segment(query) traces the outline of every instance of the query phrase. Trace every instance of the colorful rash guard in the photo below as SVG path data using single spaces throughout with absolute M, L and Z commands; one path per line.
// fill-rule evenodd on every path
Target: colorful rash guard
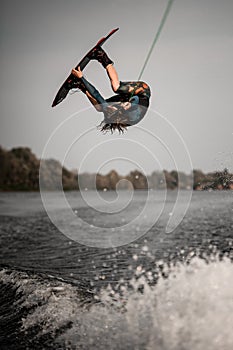
M 120 86 L 116 92 L 118 94 L 123 98 L 124 97 L 125 97 L 127 102 L 129 101 L 131 104 L 131 108 L 125 111 L 125 112 L 126 120 L 128 116 L 129 125 L 133 125 L 138 123 L 144 116 L 146 113 L 149 106 L 149 101 L 151 94 L 149 86 L 145 82 L 141 81 L 136 81 L 138 82 L 120 82 Z

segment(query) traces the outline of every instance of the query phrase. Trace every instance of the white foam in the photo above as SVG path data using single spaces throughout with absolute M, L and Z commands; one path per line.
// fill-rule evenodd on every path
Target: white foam
M 84 305 L 76 288 L 61 282 L 51 282 L 35 279 L 23 273 L 0 273 L 1 279 L 6 283 L 12 283 L 19 287 L 18 292 L 22 291 L 25 297 L 22 306 L 26 307 L 38 304 L 36 308 L 27 315 L 23 321 L 23 327 L 24 331 L 35 325 L 43 325 L 42 334 L 48 332 L 55 335 L 55 330 L 67 323 L 72 323 L 72 327 L 59 337 L 58 341 L 65 341 L 68 349 L 71 343 L 73 349 L 104 349 L 187 350 L 233 350 L 233 266 L 229 258 L 219 259 L 214 257 L 207 262 L 194 256 L 189 264 L 181 263 L 170 268 L 160 261 L 160 265 L 167 278 L 160 277 L 156 285 L 151 286 L 147 283 L 150 279 L 141 276 L 138 280 L 138 275 L 135 270 L 135 278 L 131 282 L 131 289 L 123 280 L 119 281 L 119 293 L 108 286 L 95 299 L 97 303 Z M 151 266 L 150 277 L 158 271 L 158 267 Z M 143 285 L 143 293 L 139 291 Z
M 88 349 L 115 349 L 182 350 L 190 349 L 195 350 L 233 350 L 233 265 L 227 257 L 221 261 L 216 259 L 207 263 L 199 258 L 193 258 L 189 265 L 181 264 L 168 269 L 168 279 L 160 278 L 156 286 L 150 287 L 144 278 L 132 281 L 135 291 L 124 290 L 122 295 L 111 292 L 111 287 L 101 293 L 101 304 L 92 306 L 89 310 L 79 314 L 79 325 L 75 332 L 75 326 L 65 336 L 77 346 L 85 344 Z M 144 285 L 144 294 L 136 292 L 140 285 Z

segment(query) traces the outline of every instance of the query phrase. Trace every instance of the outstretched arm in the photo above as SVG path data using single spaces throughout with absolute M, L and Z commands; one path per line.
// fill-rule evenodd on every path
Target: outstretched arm
M 94 98 L 88 90 L 86 90 L 85 93 L 87 97 L 92 104 L 98 112 L 102 112 L 102 108 L 100 103 Z M 83 74 L 79 66 L 78 69 L 79 70 L 73 69 L 72 69 L 71 73 L 76 77 L 79 79 L 81 79 L 83 76 Z

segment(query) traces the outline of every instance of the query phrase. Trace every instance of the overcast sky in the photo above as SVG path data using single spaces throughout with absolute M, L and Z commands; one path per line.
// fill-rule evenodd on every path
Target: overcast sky
M 44 155 L 61 160 L 69 168 L 80 168 L 84 171 L 108 170 L 115 167 L 121 174 L 138 167 L 149 173 L 160 167 L 171 170 L 176 162 L 181 170 L 189 171 L 190 164 L 187 160 L 186 151 L 180 147 L 180 134 L 188 149 L 193 167 L 208 171 L 227 167 L 233 170 L 233 117 L 232 113 L 233 99 L 233 0 L 175 0 L 165 26 L 142 77 L 151 87 L 152 93 L 150 110 L 138 126 L 129 128 L 127 134 L 122 136 L 102 135 L 95 127 L 102 121 L 102 115 L 93 109 L 83 110 L 89 107 L 89 103 L 81 92 L 70 95 L 57 107 L 51 109 L 51 104 L 58 89 L 69 73 L 79 60 L 99 39 L 113 28 L 120 27 L 119 31 L 103 46 L 114 61 L 121 80 L 137 80 L 139 74 L 167 4 L 166 0 L 84 0 L 54 0 L 46 1 L 22 0 L 18 1 L 2 0 L 1 5 L 1 113 L 0 144 L 7 149 L 19 146 L 28 146 L 40 158 L 47 142 L 51 139 Z M 92 62 L 85 70 L 85 76 L 98 87 L 103 96 L 110 97 L 112 93 L 105 71 L 97 62 Z M 161 144 L 174 153 L 172 162 L 165 153 Z M 157 111 L 166 118 L 167 122 L 155 112 Z M 93 127 L 95 128 L 83 136 L 83 133 Z M 152 154 L 157 161 L 151 161 Z M 149 130 L 153 136 L 147 136 Z M 119 160 L 110 161 L 114 157 Z

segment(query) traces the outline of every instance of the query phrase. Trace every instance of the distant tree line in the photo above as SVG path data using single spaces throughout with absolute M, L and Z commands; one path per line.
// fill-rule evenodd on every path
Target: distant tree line
M 57 190 L 62 188 L 65 190 L 90 190 L 95 189 L 103 191 L 121 189 L 121 190 L 134 189 L 138 190 L 153 189 L 163 189 L 167 188 L 172 190 L 178 188 L 185 189 L 204 190 L 224 190 L 233 189 L 233 175 L 226 169 L 205 174 L 200 170 L 193 170 L 192 174 L 185 174 L 184 172 L 170 171 L 155 171 L 150 175 L 147 176 L 138 170 L 132 171 L 126 176 L 121 176 L 114 169 L 105 175 L 85 173 L 79 174 L 75 171 L 71 171 L 62 166 L 59 161 L 52 159 L 48 159 L 40 161 L 27 147 L 18 147 L 8 151 L 0 147 L 0 191 L 38 191 L 40 186 L 46 190 Z

